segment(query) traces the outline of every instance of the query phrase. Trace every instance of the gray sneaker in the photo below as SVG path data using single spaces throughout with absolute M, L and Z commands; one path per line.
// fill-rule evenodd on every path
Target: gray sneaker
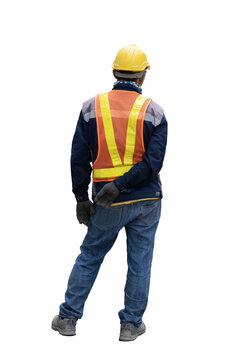
M 138 328 L 135 324 L 131 323 L 121 323 L 120 335 L 119 340 L 122 341 L 130 341 L 135 340 L 138 336 L 142 334 L 146 331 L 146 327 L 144 323 L 142 322 L 140 326 Z
M 63 319 L 58 315 L 56 315 L 53 320 L 51 326 L 53 330 L 58 331 L 61 335 L 70 336 L 76 335 L 76 323 L 78 319 L 73 319 L 63 318 Z

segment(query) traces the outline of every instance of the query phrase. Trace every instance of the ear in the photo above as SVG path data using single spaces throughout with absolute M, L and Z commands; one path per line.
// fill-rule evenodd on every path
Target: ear
M 146 71 L 143 76 L 139 79 L 138 78 L 139 81 L 138 83 L 141 87 L 143 83 L 146 75 Z
M 115 75 L 115 69 L 113 69 L 113 76 L 117 79 Z

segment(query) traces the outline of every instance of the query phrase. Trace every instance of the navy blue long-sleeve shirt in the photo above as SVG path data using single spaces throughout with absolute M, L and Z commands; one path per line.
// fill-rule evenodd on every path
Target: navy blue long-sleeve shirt
M 115 199 L 114 203 L 130 202 L 142 199 L 162 198 L 162 188 L 159 173 L 162 167 L 166 149 L 167 139 L 167 122 L 162 108 L 152 100 L 147 108 L 144 119 L 143 134 L 145 150 L 142 161 L 134 165 L 128 172 L 113 181 L 120 191 L 120 195 Z M 97 158 L 98 150 L 98 143 L 96 119 L 95 108 L 95 98 L 92 98 L 83 104 L 77 124 L 72 144 L 71 161 L 71 168 L 73 191 L 78 202 L 84 201 L 88 200 L 88 189 L 91 179 L 92 165 Z M 141 94 L 141 90 L 130 84 L 126 84 L 116 83 L 113 88 L 117 90 L 137 91 Z M 96 195 L 107 182 L 93 182 L 92 196 L 93 202 Z

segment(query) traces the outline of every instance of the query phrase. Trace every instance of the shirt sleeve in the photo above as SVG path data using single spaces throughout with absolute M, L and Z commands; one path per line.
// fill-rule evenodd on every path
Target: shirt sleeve
M 153 130 L 147 149 L 143 155 L 143 159 L 141 162 L 137 163 L 127 172 L 123 175 L 114 180 L 115 185 L 117 186 L 120 191 L 122 191 L 126 188 L 136 187 L 145 185 L 158 174 L 162 167 L 166 149 L 167 141 L 167 120 L 164 114 L 159 125 L 153 128 Z
M 82 111 L 81 110 L 79 117 L 73 139 L 72 143 L 71 156 L 71 166 L 72 186 L 72 190 L 75 195 L 77 202 L 80 202 L 88 200 L 88 187 L 91 180 L 91 174 L 92 168 L 90 163 L 91 161 L 91 155 L 89 143 L 88 138 L 88 123 L 84 119 Z

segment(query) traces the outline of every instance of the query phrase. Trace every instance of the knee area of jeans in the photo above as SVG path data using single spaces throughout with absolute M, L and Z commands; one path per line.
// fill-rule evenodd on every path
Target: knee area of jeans
M 81 277 L 85 277 L 90 279 L 92 277 L 96 276 L 96 275 L 103 260 L 102 258 L 92 257 L 86 258 L 81 257 L 76 259 L 74 266 L 72 270 L 72 276 L 76 275 L 75 277 L 79 278 L 79 273 L 81 273 Z
M 89 271 L 87 272 L 86 272 L 80 276 L 75 277 L 75 276 L 70 278 L 69 281 L 69 289 L 76 288 L 74 287 L 79 286 L 82 288 L 86 288 L 89 286 L 89 282 L 91 282 L 96 278 L 97 272 L 96 270 L 95 274 L 93 271 Z

